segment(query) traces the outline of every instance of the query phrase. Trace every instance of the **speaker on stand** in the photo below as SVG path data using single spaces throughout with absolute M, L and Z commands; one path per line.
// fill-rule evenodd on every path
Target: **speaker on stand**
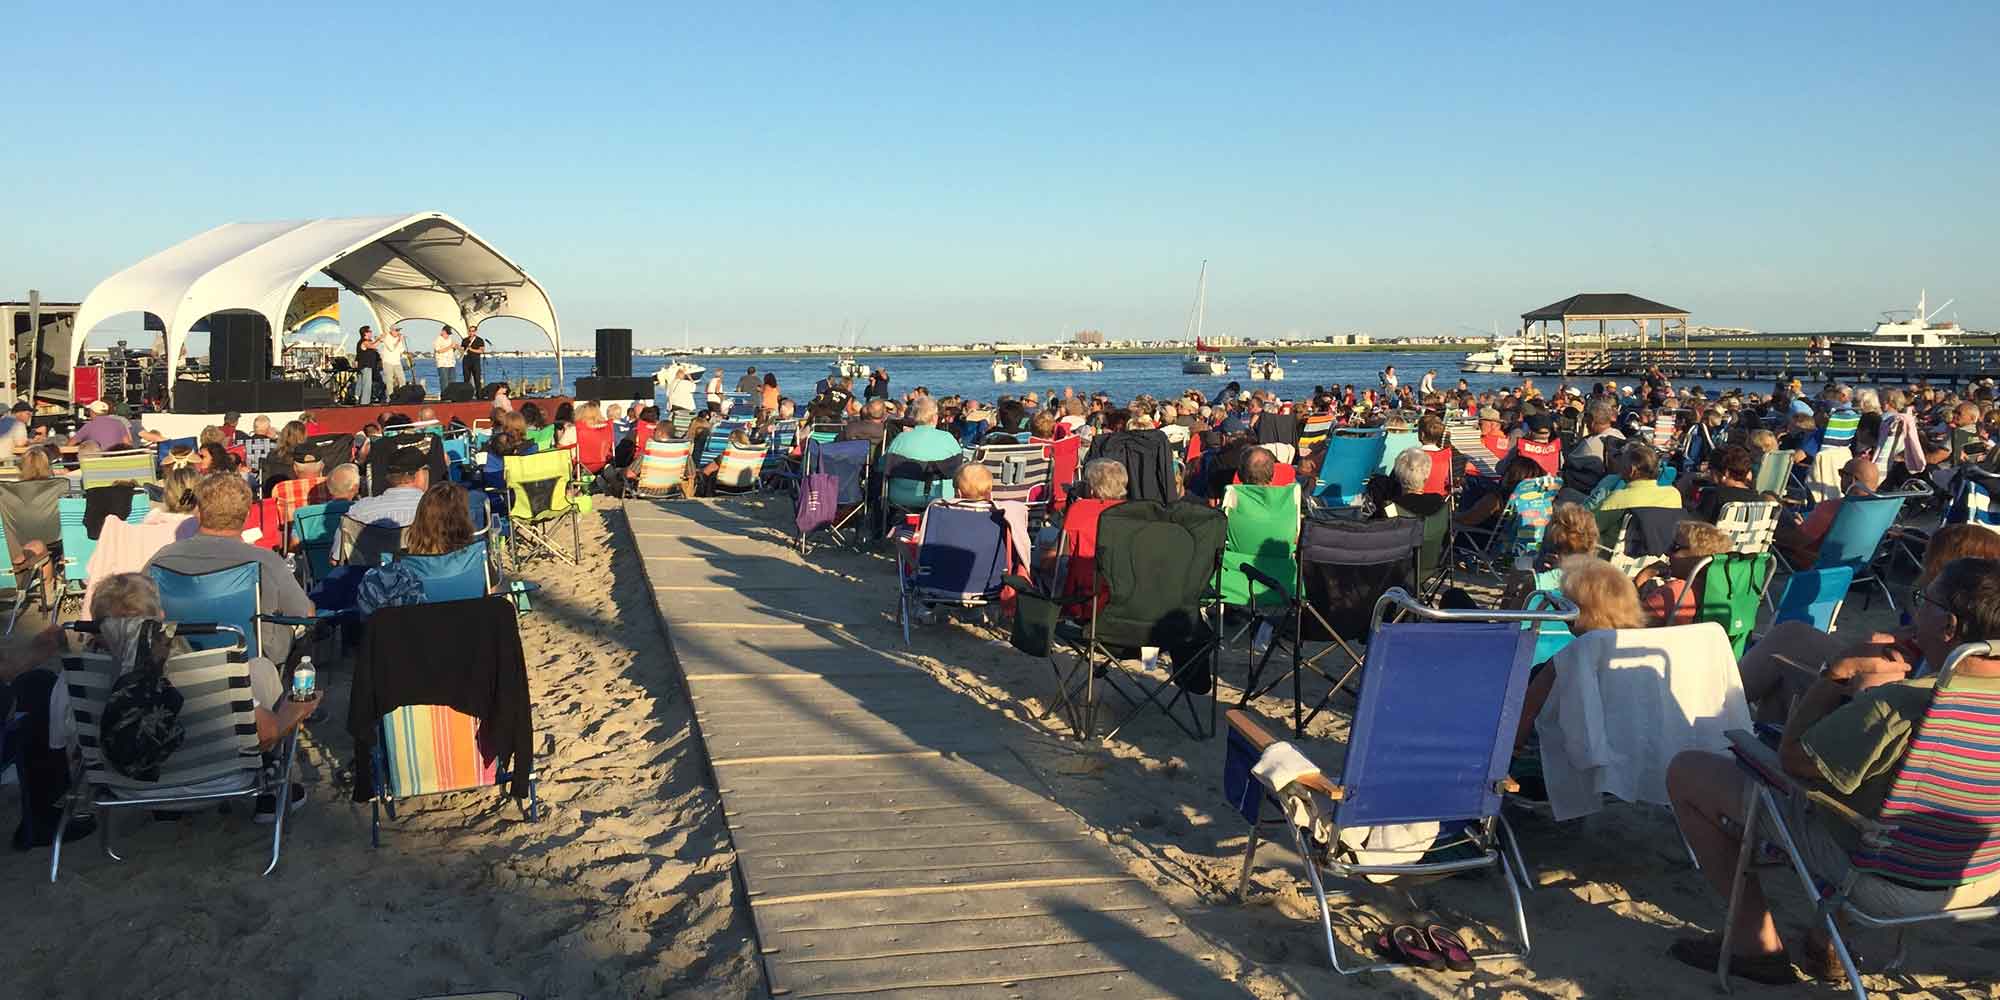
M 632 374 L 632 331 L 628 328 L 601 328 L 596 330 L 596 369 L 594 374 L 601 378 L 629 378 Z

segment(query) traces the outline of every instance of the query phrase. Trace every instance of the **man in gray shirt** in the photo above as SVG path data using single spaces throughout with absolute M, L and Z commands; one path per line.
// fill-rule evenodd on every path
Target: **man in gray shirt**
M 276 552 L 242 542 L 241 536 L 252 501 L 251 492 L 243 479 L 232 473 L 212 473 L 201 480 L 195 487 L 199 533 L 161 548 L 148 563 L 148 568 L 157 567 L 178 573 L 195 575 L 227 569 L 254 562 L 260 569 L 260 613 L 302 617 L 315 615 L 314 606 L 282 559 Z M 293 636 L 290 626 L 263 623 L 259 625 L 260 654 L 278 665 L 288 662 Z

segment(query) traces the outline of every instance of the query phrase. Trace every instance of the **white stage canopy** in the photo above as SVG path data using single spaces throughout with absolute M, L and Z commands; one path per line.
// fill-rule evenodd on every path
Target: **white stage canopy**
M 560 332 L 552 306 L 543 289 L 515 264 L 446 214 L 429 212 L 418 214 L 225 224 L 140 261 L 98 284 L 81 304 L 70 349 L 72 368 L 83 350 L 87 334 L 110 317 L 131 312 L 151 313 L 165 329 L 169 387 L 175 378 L 180 347 L 188 332 L 204 318 L 220 313 L 256 313 L 270 324 L 273 360 L 281 357 L 284 319 L 295 292 L 318 272 L 367 301 L 383 329 L 406 319 L 433 320 L 461 331 L 492 317 L 516 317 L 542 328 L 557 352 L 557 383 L 562 382 Z

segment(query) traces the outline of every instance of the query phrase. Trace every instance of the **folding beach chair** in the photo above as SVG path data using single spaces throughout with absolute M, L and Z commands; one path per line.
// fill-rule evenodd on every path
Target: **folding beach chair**
M 63 618 L 62 609 L 67 604 L 79 609 L 88 583 L 88 565 L 97 545 L 97 539 L 88 530 L 85 520 L 87 499 L 82 497 L 63 497 L 58 502 L 62 548 L 62 594 L 58 601 L 57 618 Z M 137 523 L 150 513 L 151 501 L 142 489 L 133 493 L 124 518 L 128 523 Z
M 1756 473 L 1754 490 L 1785 497 L 1788 493 L 1795 462 L 1795 452 L 1788 450 L 1776 450 L 1763 455 Z
M 715 495 L 740 495 L 758 492 L 763 481 L 765 460 L 768 449 L 759 443 L 743 446 L 727 445 L 718 459 L 719 467 L 712 484 Z
M 687 472 L 691 457 L 692 443 L 685 440 L 660 441 L 647 440 L 641 459 L 639 474 L 634 492 L 634 496 L 645 499 L 663 499 L 675 493 L 687 499 L 686 486 Z
M 1299 571 L 1297 552 L 1301 521 L 1299 488 L 1296 483 L 1288 485 L 1229 485 L 1221 503 L 1228 527 L 1218 582 L 1219 598 L 1224 609 L 1243 613 L 1248 619 L 1244 632 L 1272 625 L 1286 616 L 1294 601 Z M 1253 568 L 1258 572 L 1254 577 L 1248 571 Z
M 1851 496 L 1844 498 L 1818 549 L 1814 567 L 1845 566 L 1854 570 L 1854 585 L 1872 583 L 1880 590 L 1892 610 L 1898 609 L 1893 594 L 1873 564 L 1889 529 L 1896 521 L 1906 500 L 1913 497 L 1927 496 L 1929 491 L 1919 482 L 1912 481 L 1910 490 L 1893 493 L 1879 493 L 1864 497 Z
M 491 591 L 494 581 L 489 547 L 485 539 L 475 539 L 473 542 L 452 552 L 438 555 L 400 555 L 395 561 L 413 571 L 420 583 L 426 604 L 482 598 Z
M 1308 453 L 1319 446 L 1332 432 L 1335 420 L 1331 413 L 1306 417 L 1301 424 L 1297 446 L 1300 454 Z
M 1834 622 L 1852 584 L 1854 571 L 1851 566 L 1835 565 L 1817 565 L 1812 569 L 1791 573 L 1775 605 L 1772 625 L 1787 621 L 1803 621 L 1822 631 L 1832 631 Z
M 158 589 L 163 610 L 170 621 L 209 621 L 240 634 L 246 657 L 253 658 L 264 655 L 259 624 L 268 624 L 296 629 L 311 627 L 333 619 L 331 613 L 319 618 L 297 618 L 263 613 L 260 591 L 261 567 L 255 561 L 201 574 L 186 574 L 151 565 L 146 572 Z M 198 649 L 219 648 L 229 642 L 223 633 L 208 633 L 187 638 L 190 645 Z
M 121 482 L 129 482 L 135 486 L 150 486 L 159 480 L 154 475 L 154 451 L 151 447 L 125 452 L 100 452 L 80 457 L 75 463 L 82 472 L 84 491 Z
M 505 795 L 514 775 L 500 767 L 497 758 L 482 750 L 479 719 L 444 705 L 425 704 L 399 707 L 381 715 L 376 741 L 372 749 L 371 822 L 371 846 L 379 847 L 382 814 L 395 822 L 398 802 L 419 796 L 496 787 Z M 449 628 L 457 620 L 447 603 L 435 597 L 427 584 L 424 604 L 439 606 L 428 610 L 438 628 Z M 533 769 L 530 764 L 524 813 L 531 822 L 539 819 L 539 801 Z
M 1630 508 L 1598 513 L 1598 522 L 1606 542 L 1600 544 L 1600 552 L 1615 567 L 1630 577 L 1646 565 L 1663 559 L 1670 553 L 1679 523 L 1690 518 L 1686 511 L 1676 508 Z M 1614 526 L 1608 531 L 1602 531 L 1607 519 Z
M 1414 589 L 1419 579 L 1420 550 L 1424 539 L 1424 523 L 1416 518 L 1396 517 L 1371 520 L 1343 517 L 1314 517 L 1304 522 L 1297 545 L 1296 580 L 1266 576 L 1255 563 L 1241 570 L 1261 587 L 1291 595 L 1285 611 L 1286 619 L 1248 675 L 1239 707 L 1268 693 L 1289 678 L 1292 683 L 1292 732 L 1297 738 L 1363 664 L 1355 644 L 1365 644 L 1371 631 L 1374 600 L 1391 588 Z M 1330 685 L 1309 710 L 1304 704 L 1303 678 L 1308 670 Z M 1263 675 L 1273 657 L 1289 654 L 1290 664 L 1282 673 L 1265 681 Z M 1338 653 L 1347 663 L 1329 669 L 1320 662 Z M 1308 642 L 1326 644 L 1308 654 Z
M 277 552 L 283 553 L 285 533 L 287 522 L 281 501 L 273 496 L 254 501 L 246 513 L 246 519 L 243 529 L 243 539 L 250 544 Z
M 953 478 L 965 459 L 958 455 L 939 460 L 919 461 L 890 453 L 881 455 L 880 462 L 879 490 L 871 490 L 881 517 L 878 533 L 885 533 L 896 517 L 917 514 L 934 501 L 955 496 Z M 875 465 L 871 452 L 870 465 Z
M 1735 655 L 1742 657 L 1748 638 L 1755 625 L 1760 603 L 1766 598 L 1770 582 L 1775 574 L 1775 555 L 1766 551 L 1755 553 L 1732 552 L 1710 557 L 1699 564 L 1698 576 L 1691 575 L 1686 598 L 1695 601 L 1695 622 L 1716 622 L 1722 626 L 1731 643 Z
M 391 523 L 369 523 L 350 516 L 344 516 L 339 520 L 330 559 L 336 565 L 366 569 L 381 565 L 385 560 L 402 554 L 406 548 L 409 528 Z
M 1098 519 L 1094 590 L 1084 594 L 1052 594 L 1021 577 L 1009 575 L 1005 581 L 1017 590 L 1013 645 L 1031 655 L 1046 656 L 1058 683 L 1052 710 L 1060 710 L 1080 740 L 1093 739 L 1100 705 L 1099 681 L 1126 701 L 1131 707 L 1102 737 L 1107 740 L 1149 705 L 1160 708 L 1183 731 L 1200 740 L 1214 730 L 1214 698 L 1205 721 L 1196 703 L 1201 695 L 1212 695 L 1218 635 L 1208 619 L 1227 529 L 1223 514 L 1204 505 L 1130 500 L 1104 510 Z M 1142 657 L 1146 646 L 1164 650 L 1173 660 L 1173 671 L 1157 684 L 1124 661 Z M 1063 608 L 1082 604 L 1085 616 L 1064 616 Z M 1067 669 L 1056 660 L 1065 651 L 1072 657 Z
M 503 467 L 510 499 L 508 513 L 509 535 L 507 549 L 517 572 L 524 560 L 537 550 L 574 567 L 581 547 L 579 502 L 573 494 L 572 464 L 569 456 L 561 452 L 546 452 L 521 456 L 504 456 Z M 568 549 L 562 547 L 559 532 L 566 523 L 571 536 Z
M 346 512 L 353 501 L 337 500 L 322 504 L 305 506 L 294 510 L 290 526 L 290 540 L 296 545 L 303 582 L 307 585 L 327 578 L 333 567 L 333 553 Z
M 60 549 L 62 537 L 59 503 L 70 487 L 66 477 L 30 481 L 0 482 L 0 554 L 6 555 L 10 568 L 27 562 L 25 544 L 32 541 L 41 542 L 52 553 Z M 47 607 L 51 597 L 42 586 L 43 572 L 53 555 L 46 555 L 35 560 L 18 581 L 39 606 Z M 18 618 L 23 603 L 17 601 L 13 617 Z M 12 631 L 14 619 L 10 618 L 7 630 Z
M 898 616 L 906 646 L 910 643 L 911 624 L 940 606 L 984 607 L 998 599 L 1009 564 L 1008 526 L 996 505 L 984 502 L 939 501 L 926 507 L 918 528 L 920 541 L 914 546 L 897 545 L 899 593 Z
M 1867 991 L 1841 928 L 1842 920 L 1867 928 L 1896 930 L 1899 944 L 1888 971 L 1900 970 L 1908 954 L 1903 932 L 1920 923 L 1984 921 L 2000 915 L 2000 905 L 1992 904 L 1906 913 L 1872 912 L 1855 902 L 1855 889 L 1867 880 L 1890 880 L 1899 886 L 1946 892 L 1979 880 L 2000 877 L 2000 744 L 2000 695 L 1953 686 L 1953 671 L 1966 656 L 1995 656 L 1994 644 L 1979 642 L 1957 647 L 1940 668 L 1930 704 L 1893 775 L 1878 817 L 1864 818 L 1833 796 L 1804 786 L 1785 772 L 1775 753 L 1748 731 L 1731 732 L 1732 749 L 1752 780 L 1745 796 L 1743 830 L 1758 830 L 1766 817 L 1813 907 L 1818 924 L 1828 933 L 1855 997 L 1866 1000 Z M 1804 812 L 1808 822 L 1834 821 L 1857 831 L 1861 845 L 1837 884 L 1825 879 L 1798 845 L 1802 830 L 1793 830 L 1787 818 Z M 1728 970 L 1734 916 L 1760 837 L 1745 835 L 1735 872 L 1717 973 L 1726 993 L 1730 988 Z M 1780 796 L 1795 808 L 1780 807 Z
M 1682 441 L 1679 464 L 1680 478 L 1690 479 L 1704 467 L 1715 447 L 1714 438 L 1706 423 L 1697 421 L 1687 431 Z
M 261 874 L 268 875 L 279 862 L 296 756 L 296 735 L 288 736 L 271 752 L 269 768 L 258 748 L 255 709 L 251 695 L 245 632 L 232 626 L 182 622 L 174 628 L 197 649 L 167 658 L 163 672 L 184 700 L 177 719 L 184 739 L 152 781 L 124 775 L 104 760 L 98 727 L 121 666 L 104 653 L 65 654 L 61 682 L 67 687 L 81 765 L 55 831 L 48 877 L 53 883 L 58 876 L 66 827 L 74 816 L 98 814 L 100 842 L 106 856 L 123 861 L 114 850 L 111 811 L 130 808 L 153 809 L 271 795 L 277 800 L 268 863 Z M 62 626 L 69 632 L 96 634 L 96 623 L 74 622 Z
M 196 437 L 180 437 L 182 438 L 163 439 L 154 446 L 154 455 L 152 465 L 155 471 L 164 462 L 175 447 L 184 447 L 192 451 L 198 446 L 200 440 Z
M 1239 709 L 1230 711 L 1223 788 L 1232 806 L 1252 824 L 1237 895 L 1246 891 L 1265 822 L 1285 824 L 1318 905 L 1321 931 L 1330 962 L 1343 975 L 1400 968 L 1393 964 L 1349 966 L 1342 959 L 1327 880 L 1382 876 L 1424 879 L 1489 869 L 1502 876 L 1511 904 L 1517 950 L 1473 956 L 1475 960 L 1526 959 L 1531 944 L 1519 889 L 1526 879 L 1501 811 L 1503 795 L 1516 787 L 1506 775 L 1530 669 L 1535 630 L 1522 624 L 1575 617 L 1573 605 L 1553 613 L 1434 610 L 1395 587 L 1377 600 L 1353 726 L 1339 768 L 1312 772 L 1310 759 L 1272 736 L 1251 714 Z M 1278 762 L 1301 764 L 1302 776 L 1277 786 Z M 1356 843 L 1371 830 L 1394 844 Z M 1418 620 L 1392 623 L 1385 620 L 1392 611 Z M 1276 815 L 1264 821 L 1265 804 L 1276 805 Z M 1344 918 L 1338 923 L 1351 927 L 1363 922 Z
M 1313 495 L 1316 504 L 1331 508 L 1347 508 L 1358 503 L 1368 479 L 1376 473 L 1385 453 L 1385 435 L 1377 429 L 1360 431 L 1343 429 L 1336 431 L 1329 437 Z
M 1561 486 L 1561 480 L 1547 476 L 1537 476 L 1519 482 L 1509 495 L 1492 525 L 1487 527 L 1452 524 L 1454 557 L 1464 562 L 1468 569 L 1498 578 L 1538 551 L 1553 511 L 1554 499 Z
M 27 601 L 35 598 L 35 590 L 39 589 L 40 562 L 28 568 L 23 579 L 17 578 L 11 559 L 0 558 L 0 592 L 13 592 L 14 604 L 8 620 L 7 633 L 11 633 Z M 4 522 L 0 522 L 0 553 L 7 552 L 7 542 Z
M 982 446 L 974 451 L 971 460 L 985 466 L 993 476 L 992 500 L 997 501 L 1013 501 L 1023 503 L 1028 509 L 1031 527 L 1046 520 L 1054 491 L 1052 445 L 1029 443 L 1024 444 Z
M 1722 503 L 1715 525 L 1730 538 L 1732 552 L 1743 554 L 1769 553 L 1775 540 L 1782 504 L 1775 501 L 1739 502 Z
M 599 473 L 612 457 L 615 445 L 613 426 L 608 423 L 591 425 L 580 422 L 574 425 L 576 440 L 575 462 L 582 472 L 593 476 Z
M 1448 442 L 1453 452 L 1472 468 L 1471 475 L 1489 479 L 1496 479 L 1500 476 L 1499 465 L 1501 457 L 1488 450 L 1482 438 L 1477 424 L 1452 424 L 1447 428 Z
M 838 544 L 847 544 L 860 538 L 857 521 L 866 510 L 874 448 L 869 441 L 821 442 L 808 440 L 802 465 L 802 475 L 795 513 L 799 552 L 803 554 L 809 550 L 811 536 L 825 530 Z
M 1391 431 L 1382 433 L 1383 447 L 1377 457 L 1376 468 L 1372 471 L 1382 474 L 1391 474 L 1395 460 L 1403 451 L 1421 446 L 1420 440 L 1415 431 Z

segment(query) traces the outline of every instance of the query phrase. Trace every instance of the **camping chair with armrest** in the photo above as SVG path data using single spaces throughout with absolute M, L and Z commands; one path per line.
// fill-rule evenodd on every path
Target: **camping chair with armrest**
M 1955 669 L 1967 656 L 1995 656 L 1994 644 L 1982 641 L 1958 646 L 1939 669 L 1932 700 L 1891 777 L 1888 793 L 1876 818 L 1862 817 L 1837 798 L 1802 784 L 1786 773 L 1775 752 L 1746 730 L 1731 732 L 1732 750 L 1751 780 L 1744 796 L 1742 830 L 1760 830 L 1760 817 L 1767 815 L 1777 829 L 1776 841 L 1813 905 L 1818 926 L 1827 933 L 1855 997 L 1866 1000 L 1867 990 L 1841 927 L 1843 920 L 1865 928 L 1895 930 L 1899 946 L 1887 969 L 1899 971 L 1907 957 L 1905 930 L 1923 923 L 1985 921 L 2000 915 L 2000 905 L 1992 904 L 1906 913 L 1871 912 L 1854 901 L 1854 891 L 1864 880 L 1885 879 L 1904 887 L 1945 892 L 2000 875 L 2000 695 L 1952 686 Z M 1821 877 L 1802 854 L 1786 817 L 1796 813 L 1780 807 L 1779 797 L 1806 805 L 1808 815 L 1853 828 L 1860 836 L 1861 849 L 1850 856 L 1850 868 L 1837 884 Z M 1744 835 L 1734 875 L 1717 973 L 1725 993 L 1730 989 L 1728 969 L 1735 912 L 1761 837 Z
M 420 796 L 495 787 L 505 796 L 514 776 L 499 766 L 497 759 L 482 750 L 479 735 L 482 720 L 444 705 L 424 704 L 399 707 L 381 715 L 376 742 L 371 751 L 372 767 L 370 846 L 379 848 L 382 815 L 395 822 L 399 803 Z M 437 628 L 450 628 L 454 622 L 450 602 L 485 598 L 483 591 L 468 598 L 445 596 L 464 592 L 473 585 L 474 567 L 452 558 L 482 545 L 477 544 L 442 556 L 405 556 L 405 560 L 440 560 L 432 568 L 457 567 L 435 581 L 426 577 L 424 605 L 437 605 L 433 612 Z M 539 801 L 534 768 L 529 764 L 528 795 L 522 811 L 530 822 L 540 819 Z
M 1703 568 L 1698 580 L 1692 578 L 1684 598 L 1695 603 L 1694 621 L 1714 622 L 1722 626 L 1736 656 L 1741 657 L 1756 623 L 1759 606 L 1766 598 L 1770 583 L 1775 574 L 1775 555 L 1768 551 L 1754 553 L 1734 552 L 1720 554 L 1702 561 Z
M 1028 510 L 1031 529 L 1045 521 L 1052 501 L 1054 489 L 1054 464 L 1051 445 L 1035 443 L 1008 445 L 987 445 L 976 448 L 970 460 L 986 467 L 993 477 L 992 498 L 996 502 L 1013 501 L 1023 503 Z
M 877 527 L 878 538 L 902 518 L 919 515 L 931 502 L 955 497 L 954 476 L 966 459 L 957 453 L 946 459 L 922 461 L 888 453 L 879 455 L 879 490 L 871 490 L 881 519 Z
M 1007 523 L 993 503 L 944 500 L 927 505 L 919 523 L 919 541 L 914 547 L 897 544 L 898 580 L 898 617 L 906 646 L 910 644 L 911 625 L 939 607 L 983 608 L 998 600 L 1010 559 Z
M 282 554 L 284 550 L 286 521 L 282 511 L 282 503 L 278 498 L 272 497 L 253 501 L 247 513 L 243 530 L 245 540 L 250 544 Z
M 800 487 L 795 500 L 795 523 L 799 553 L 808 553 L 814 535 L 824 531 L 837 544 L 847 545 L 861 540 L 869 494 L 872 488 L 875 450 L 870 442 L 863 440 L 821 443 L 815 440 L 807 440 L 801 467 Z
M 1755 475 L 1754 488 L 1757 492 L 1773 494 L 1782 497 L 1787 495 L 1796 458 L 1795 451 L 1782 449 L 1766 453 L 1762 456 Z
M 123 775 L 103 758 L 98 726 L 121 668 L 108 654 L 93 652 L 64 654 L 60 682 L 67 687 L 79 764 L 54 835 L 49 871 L 50 882 L 58 878 L 65 829 L 75 815 L 97 815 L 102 851 L 115 861 L 124 860 L 114 851 L 111 812 L 117 809 L 179 807 L 273 794 L 276 804 L 268 863 L 261 874 L 267 875 L 279 864 L 296 756 L 296 734 L 288 735 L 269 753 L 275 766 L 266 767 L 258 743 L 255 709 L 251 694 L 245 633 L 235 627 L 181 620 L 174 629 L 196 649 L 168 657 L 162 671 L 184 699 L 177 719 L 184 739 L 152 781 Z M 88 636 L 97 633 L 96 622 L 70 622 L 63 629 Z
M 1679 523 L 1692 517 L 1680 508 L 1626 508 L 1600 512 L 1597 516 L 1601 534 L 1607 541 L 1600 544 L 1599 551 L 1612 565 L 1628 576 L 1633 576 L 1646 565 L 1665 559 L 1671 551 Z
M 717 495 L 743 495 L 758 492 L 762 484 L 767 447 L 760 444 L 752 444 L 739 447 L 733 444 L 725 447 L 718 460 L 719 467 L 712 484 L 712 492 Z
M 1853 581 L 1853 567 L 1842 565 L 1817 565 L 1811 569 L 1798 571 L 1790 575 L 1775 604 L 1771 624 L 1775 625 L 1787 621 L 1803 621 L 1822 631 L 1830 632 Z
M 1312 493 L 1314 504 L 1329 508 L 1343 508 L 1355 506 L 1362 496 L 1367 480 L 1375 474 L 1384 457 L 1386 437 L 1379 429 L 1357 430 L 1342 429 L 1334 431 L 1328 439 L 1317 482 Z
M 1518 949 L 1474 956 L 1476 961 L 1525 959 L 1531 946 L 1520 886 L 1526 878 L 1501 811 L 1504 795 L 1516 788 L 1507 773 L 1531 664 L 1536 622 L 1573 619 L 1577 609 L 1565 602 L 1554 612 L 1438 610 L 1423 606 L 1401 588 L 1392 588 L 1375 603 L 1359 699 L 1340 767 L 1324 772 L 1309 772 L 1278 788 L 1253 770 L 1268 752 L 1300 759 L 1247 710 L 1230 710 L 1223 785 L 1231 804 L 1252 825 L 1239 880 L 1239 900 L 1247 888 L 1265 823 L 1285 824 L 1318 904 L 1321 932 L 1330 962 L 1343 975 L 1402 968 L 1393 964 L 1350 966 L 1343 961 L 1335 925 L 1355 926 L 1355 921 L 1336 921 L 1327 881 L 1374 877 L 1425 879 L 1493 869 L 1507 886 Z M 1429 838 L 1355 854 L 1342 840 L 1342 832 L 1436 823 Z M 1276 805 L 1276 816 L 1264 821 L 1265 805 Z M 1388 622 L 1391 612 L 1413 620 Z
M 1058 594 L 1039 589 L 1029 580 L 1010 574 L 1004 581 L 1017 590 L 1013 645 L 1025 653 L 1047 657 L 1058 686 L 1050 711 L 1060 710 L 1080 741 L 1096 738 L 1101 686 L 1118 694 L 1131 708 L 1101 735 L 1107 741 L 1149 705 L 1161 709 L 1174 724 L 1196 739 L 1206 738 L 1214 727 L 1214 665 L 1219 635 L 1208 619 L 1227 531 L 1224 515 L 1206 505 L 1129 500 L 1103 510 L 1097 524 L 1094 588 L 1088 593 Z M 1141 655 L 1144 647 L 1158 647 L 1173 658 L 1173 671 L 1156 683 L 1124 661 Z M 1212 696 L 1205 721 L 1197 705 L 1201 695 Z M 1056 659 L 1066 650 L 1073 660 L 1066 670 Z M 1080 604 L 1084 615 L 1064 615 L 1064 609 Z
M 333 564 L 364 569 L 378 566 L 386 559 L 402 554 L 406 546 L 409 527 L 388 522 L 370 523 L 345 515 L 340 518 L 330 557 Z
M 88 565 L 98 542 L 89 534 L 85 520 L 87 501 L 85 497 L 62 497 L 58 502 L 62 548 L 62 593 L 58 603 L 56 618 L 61 619 L 63 606 L 72 602 L 79 609 L 88 585 Z M 144 489 L 133 492 L 125 520 L 135 525 L 150 513 L 151 502 Z
M 1301 524 L 1299 485 L 1295 483 L 1284 485 L 1228 485 L 1221 504 L 1228 526 L 1218 583 L 1219 599 L 1225 615 L 1232 611 L 1242 613 L 1248 619 L 1242 630 L 1224 640 L 1225 645 L 1249 631 L 1269 625 L 1275 635 L 1276 625 L 1288 616 L 1293 606 L 1299 572 L 1298 547 Z M 1257 654 L 1253 649 L 1247 675 L 1255 675 Z
M 575 460 L 582 472 L 591 475 L 597 475 L 609 461 L 615 446 L 613 426 L 609 422 L 593 425 L 578 422 L 574 425 L 576 440 Z
M 1413 589 L 1417 585 L 1424 526 L 1418 518 L 1398 517 L 1369 520 L 1339 516 L 1307 518 L 1298 538 L 1295 579 L 1281 579 L 1265 575 L 1256 564 L 1245 565 L 1241 571 L 1264 589 L 1289 595 L 1286 624 L 1275 631 L 1273 641 L 1254 665 L 1245 683 L 1239 708 L 1291 679 L 1293 736 L 1298 737 L 1362 666 L 1363 658 L 1355 644 L 1365 644 L 1371 631 L 1374 599 L 1391 588 Z M 1329 685 L 1309 710 L 1304 704 L 1303 679 L 1308 670 Z M 1291 661 L 1285 671 L 1265 681 L 1263 675 L 1269 661 L 1287 650 Z M 1337 653 L 1345 659 L 1337 675 L 1320 662 Z M 1306 643 L 1325 643 L 1319 650 L 1307 653 Z
M 1454 468 L 1453 473 L 1496 481 L 1500 476 L 1499 466 L 1502 456 L 1494 454 L 1486 447 L 1476 423 L 1457 423 L 1447 427 L 1448 443 L 1454 455 L 1463 460 L 1461 468 Z M 1462 465 L 1471 465 L 1471 470 L 1468 474 Z
M 145 486 L 156 482 L 156 453 L 153 449 L 109 451 L 79 457 L 79 465 L 83 490 L 88 490 L 100 486 L 124 483 Z
M 507 513 L 508 535 L 506 548 L 517 572 L 524 561 L 537 551 L 574 567 L 581 549 L 581 509 L 578 498 L 573 495 L 572 462 L 568 453 L 553 451 L 521 456 L 504 456 L 503 465 L 510 500 Z M 570 537 L 568 549 L 564 548 L 559 534 L 566 523 Z
M 12 591 L 14 595 L 14 604 L 8 620 L 7 633 L 11 633 L 27 601 L 34 598 L 35 591 L 39 589 L 40 567 L 43 563 L 39 562 L 25 570 L 26 583 L 18 579 L 11 558 L 0 558 L 0 592 Z M 0 522 L 0 554 L 5 554 L 7 542 L 4 522 Z
M 18 580 L 17 601 L 6 628 L 10 634 L 27 598 L 33 599 L 39 607 L 50 608 L 60 600 L 60 589 L 50 592 L 45 583 L 45 574 L 60 551 L 62 539 L 60 502 L 69 489 L 69 480 L 59 477 L 39 480 L 0 482 L 0 554 L 5 556 L 10 572 L 15 566 L 28 564 L 24 544 L 38 541 L 48 550 L 21 573 Z

